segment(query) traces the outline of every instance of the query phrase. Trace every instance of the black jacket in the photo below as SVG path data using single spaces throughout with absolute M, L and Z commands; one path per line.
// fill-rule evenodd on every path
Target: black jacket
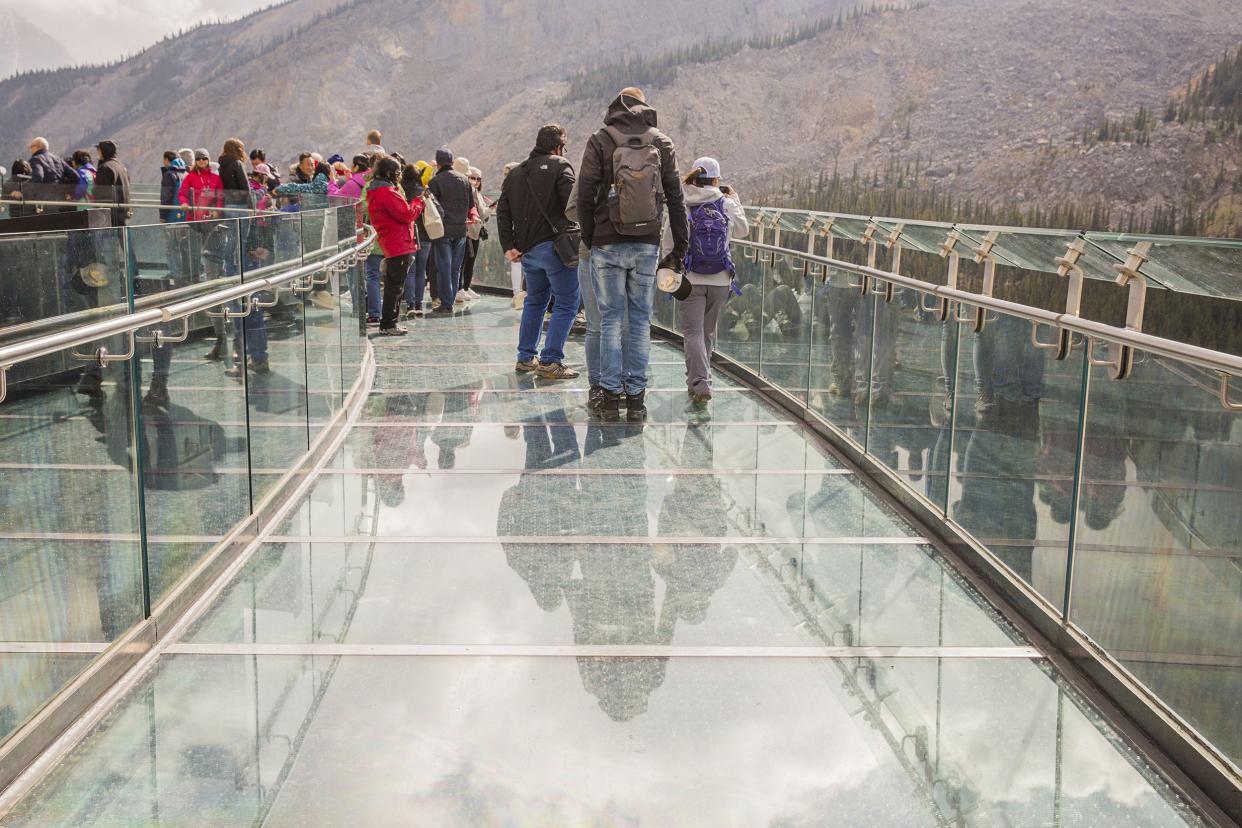
M 95 179 L 95 201 L 103 203 L 129 204 L 131 200 L 130 184 L 127 170 L 123 164 L 113 156 L 100 162 Z M 128 207 L 118 207 L 111 210 L 111 223 L 113 227 L 124 227 L 133 211 Z
M 572 222 L 565 216 L 575 181 L 575 173 L 569 161 L 563 157 L 532 151 L 527 161 L 512 170 L 504 180 L 497 208 L 497 223 L 503 250 L 515 249 L 524 253 L 538 244 L 552 239 Z M 545 219 L 539 207 L 556 223 L 555 227 Z
M 222 155 L 218 157 L 219 168 L 218 173 L 221 179 L 224 192 L 224 200 L 225 206 L 236 207 L 247 207 L 250 202 L 249 187 L 244 167 L 240 160 L 230 155 Z M 236 213 L 227 217 L 237 218 Z
M 621 235 L 612 226 L 606 196 L 613 179 L 612 156 L 615 146 L 610 136 L 602 128 L 588 139 L 579 171 L 578 212 L 583 242 L 588 247 L 627 242 L 635 242 L 660 246 L 660 232 L 642 237 Z M 654 142 L 661 155 L 661 174 L 667 210 L 666 219 L 669 223 L 673 241 L 673 253 L 678 259 L 683 258 L 688 246 L 688 226 L 681 181 L 673 141 L 660 132 Z M 657 126 L 657 112 L 635 98 L 618 96 L 609 107 L 604 123 L 626 134 L 638 134 Z
M 30 157 L 31 175 L 29 183 L 24 191 L 26 199 L 46 201 L 62 201 L 73 192 L 73 188 L 66 183 L 66 171 L 71 169 L 70 165 L 58 156 L 46 150 L 41 150 Z M 51 208 L 44 206 L 44 212 L 53 212 L 77 209 L 72 206 L 64 208 Z
M 448 238 L 465 236 L 468 216 L 473 203 L 473 191 L 472 186 L 466 176 L 450 169 L 441 169 L 435 175 L 428 186 L 441 209 L 445 231 L 444 236 Z

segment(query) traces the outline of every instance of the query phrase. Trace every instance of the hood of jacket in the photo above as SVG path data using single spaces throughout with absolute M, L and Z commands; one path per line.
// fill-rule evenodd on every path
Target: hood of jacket
M 703 187 L 692 184 L 683 184 L 683 192 L 687 206 L 697 206 L 702 204 L 715 202 L 724 197 L 723 194 L 718 187 L 712 186 Z
M 379 189 L 386 188 L 395 188 L 395 184 L 383 179 L 373 179 L 367 187 L 368 192 Z
M 635 98 L 620 95 L 609 105 L 604 121 L 605 125 L 612 126 L 626 133 L 640 133 L 651 127 L 657 127 L 657 111 Z

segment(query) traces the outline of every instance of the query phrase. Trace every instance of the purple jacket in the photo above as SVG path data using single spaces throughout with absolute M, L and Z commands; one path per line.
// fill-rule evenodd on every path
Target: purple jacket
M 361 198 L 365 187 L 365 173 L 352 173 L 351 178 L 338 188 L 332 194 L 353 198 Z

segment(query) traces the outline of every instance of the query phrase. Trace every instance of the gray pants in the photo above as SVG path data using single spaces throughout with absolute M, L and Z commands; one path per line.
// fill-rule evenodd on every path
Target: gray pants
M 715 347 L 717 322 L 721 311 L 730 296 L 730 287 L 724 286 L 694 285 L 689 296 L 678 304 L 678 311 L 683 333 L 688 391 L 693 394 L 711 394 L 710 356 Z

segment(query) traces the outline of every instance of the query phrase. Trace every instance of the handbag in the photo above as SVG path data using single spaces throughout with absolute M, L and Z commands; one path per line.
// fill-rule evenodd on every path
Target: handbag
M 424 209 L 421 216 L 424 231 L 430 240 L 438 240 L 444 236 L 445 230 L 442 214 L 434 196 L 427 190 L 424 194 Z
M 528 178 L 524 173 L 523 178 L 532 197 L 538 207 L 540 214 L 556 233 L 553 242 L 554 250 L 566 268 L 576 268 L 579 263 L 579 253 L 581 241 L 581 233 L 579 227 L 575 224 L 570 224 L 563 228 L 558 229 L 539 200 Z

